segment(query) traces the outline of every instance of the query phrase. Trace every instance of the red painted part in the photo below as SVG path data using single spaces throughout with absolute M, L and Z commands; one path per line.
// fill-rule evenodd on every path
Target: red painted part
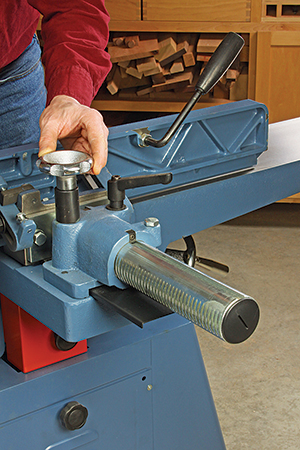
M 8 361 L 18 369 L 25 373 L 32 371 L 86 352 L 87 350 L 87 340 L 79 341 L 72 350 L 64 351 L 58 350 L 55 344 L 55 336 L 52 330 L 51 330 L 14 303 L 0 293 L 1 299 L 2 315 L 7 357 Z

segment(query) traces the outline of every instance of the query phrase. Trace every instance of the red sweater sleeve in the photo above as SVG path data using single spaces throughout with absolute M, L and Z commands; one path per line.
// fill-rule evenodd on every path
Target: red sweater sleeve
M 43 61 L 45 68 L 45 77 L 48 94 L 47 104 L 57 95 L 63 94 L 68 95 L 76 99 L 81 103 L 89 106 L 111 67 L 109 55 L 105 50 L 108 39 L 108 29 L 109 17 L 104 5 L 104 0 L 28 0 L 28 3 L 38 10 L 43 15 L 42 28 L 42 38 L 44 42 Z

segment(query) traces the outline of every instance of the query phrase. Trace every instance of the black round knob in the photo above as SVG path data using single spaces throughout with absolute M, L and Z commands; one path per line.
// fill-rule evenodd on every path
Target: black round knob
M 62 424 L 69 430 L 73 431 L 81 428 L 85 425 L 88 415 L 88 411 L 86 407 L 76 401 L 69 402 L 61 411 L 60 416 Z
M 54 333 L 55 340 L 55 344 L 57 349 L 63 351 L 68 351 L 74 348 L 77 344 L 77 342 L 70 342 L 65 340 L 56 334 Z

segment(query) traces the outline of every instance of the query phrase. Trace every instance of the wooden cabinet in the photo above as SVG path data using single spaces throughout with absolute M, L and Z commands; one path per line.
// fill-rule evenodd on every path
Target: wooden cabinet
M 185 22 L 193 21 L 212 22 L 220 21 L 237 22 L 249 22 L 251 19 L 251 2 L 248 0 L 217 0 L 213 1 L 209 0 L 190 0 L 186 2 L 179 0 L 153 0 L 149 1 L 137 0 L 120 0 L 116 1 L 112 0 L 106 0 L 105 5 L 110 14 L 111 20 L 124 21 L 141 20 L 145 21 L 172 22 L 184 21 Z
M 202 34 L 200 33 L 223 34 L 233 31 L 240 33 L 247 37 L 247 75 L 243 81 L 245 96 L 264 103 L 268 106 L 270 113 L 270 123 L 300 116 L 300 86 L 297 79 L 300 72 L 300 0 L 292 2 L 281 0 L 191 0 L 187 2 L 180 0 L 106 0 L 106 5 L 111 17 L 110 26 L 111 34 L 139 34 L 144 33 L 161 37 L 173 33 Z M 103 111 L 133 111 L 174 112 L 180 111 L 187 99 L 177 93 L 166 92 L 160 99 L 147 97 L 139 98 L 128 90 L 124 95 L 111 95 L 104 87 L 95 99 L 93 106 Z M 205 97 L 197 104 L 196 108 L 206 107 L 232 100 L 231 99 Z
M 279 22 L 277 21 L 286 22 L 295 22 L 299 21 L 300 15 L 300 4 L 289 0 L 262 0 L 262 21 L 269 22 Z
M 143 3 L 143 20 L 150 21 L 157 21 L 161 22 L 166 20 L 174 22 L 182 21 L 186 22 L 191 21 L 199 21 L 216 22 L 214 21 L 245 22 L 250 21 L 250 7 L 251 3 L 247 0 L 217 0 L 213 1 L 209 0 L 189 0 L 188 2 L 177 0 L 152 0 Z
M 300 31 L 276 31 L 272 32 L 257 32 L 257 65 L 255 85 L 255 99 L 266 104 L 269 110 L 270 118 L 270 122 L 276 122 L 300 116 L 300 95 L 299 84 L 300 62 Z
M 142 11 L 141 0 L 119 0 L 121 1 L 115 0 L 105 0 L 105 5 L 110 15 L 111 21 L 138 21 L 142 19 L 141 15 Z

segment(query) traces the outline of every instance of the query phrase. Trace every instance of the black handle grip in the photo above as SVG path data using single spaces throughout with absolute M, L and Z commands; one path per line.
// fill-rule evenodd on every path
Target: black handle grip
M 225 37 L 211 57 L 199 78 L 195 88 L 197 90 L 204 94 L 208 93 L 224 74 L 228 69 L 236 58 L 244 45 L 244 39 L 239 35 L 233 32 L 229 32 Z
M 146 186 L 158 184 L 169 184 L 172 180 L 172 173 L 160 173 L 158 174 L 154 174 L 137 176 L 123 177 L 113 176 L 111 181 L 115 178 L 118 185 L 118 189 L 121 190 L 129 189 Z
M 159 184 L 169 184 L 172 180 L 172 173 L 164 173 L 160 174 L 156 174 L 137 176 L 125 177 L 123 178 L 118 175 L 115 175 L 108 181 L 107 188 L 109 204 L 106 208 L 115 211 L 124 209 L 125 207 L 123 202 L 125 198 L 125 190 L 144 186 Z

